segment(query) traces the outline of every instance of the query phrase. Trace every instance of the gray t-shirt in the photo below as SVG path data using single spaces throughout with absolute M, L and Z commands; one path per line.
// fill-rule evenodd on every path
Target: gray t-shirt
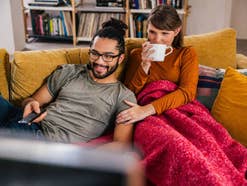
M 115 126 L 115 118 L 118 113 L 130 107 L 122 100 L 128 100 L 136 103 L 136 99 L 133 93 L 120 82 L 103 84 L 93 81 L 89 75 L 89 71 L 85 65 L 77 65 L 67 64 L 61 66 L 50 75 L 47 80 L 48 90 L 55 100 L 47 106 L 47 116 L 41 123 L 41 125 L 45 135 L 51 140 L 63 142 L 85 142 L 100 136 L 110 127 Z

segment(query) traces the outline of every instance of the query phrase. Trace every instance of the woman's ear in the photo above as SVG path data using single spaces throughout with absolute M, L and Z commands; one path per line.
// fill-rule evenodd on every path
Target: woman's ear
M 125 54 L 121 54 L 119 57 L 119 63 L 120 65 L 123 61 L 125 57 Z
M 175 36 L 177 36 L 181 30 L 182 28 L 182 26 L 181 26 L 177 28 L 176 28 L 174 32 L 175 32 Z

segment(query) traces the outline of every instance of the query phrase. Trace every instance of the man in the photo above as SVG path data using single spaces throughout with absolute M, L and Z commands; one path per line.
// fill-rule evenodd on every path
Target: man
M 136 102 L 135 95 L 117 80 L 115 72 L 119 64 L 123 62 L 124 56 L 124 37 L 127 26 L 119 20 L 112 19 L 104 23 L 102 29 L 96 33 L 91 42 L 89 53 L 89 65 L 73 65 L 69 64 L 61 66 L 52 73 L 47 79 L 46 83 L 31 97 L 23 101 L 24 110 L 23 115 L 24 117 L 33 111 L 40 114 L 40 107 L 46 107 L 46 111 L 33 121 L 32 125 L 24 124 L 17 124 L 17 117 L 14 118 L 9 116 L 0 118 L 0 123 L 7 128 L 19 128 L 32 131 L 36 135 L 41 132 L 47 138 L 55 141 L 72 143 L 89 141 L 100 136 L 111 127 L 114 127 L 113 141 L 126 143 L 130 142 L 132 138 L 133 124 L 128 125 L 120 124 L 115 124 L 116 115 L 129 107 L 125 102 L 126 100 Z M 0 99 L 0 108 L 6 111 L 7 107 L 2 107 L 7 101 Z

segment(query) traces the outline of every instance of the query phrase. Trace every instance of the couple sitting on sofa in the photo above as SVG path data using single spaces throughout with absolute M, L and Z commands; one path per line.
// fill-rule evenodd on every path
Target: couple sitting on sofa
M 137 94 L 138 105 L 136 104 L 134 95 L 120 83 L 116 80 L 115 71 L 124 58 L 124 42 L 125 24 L 114 20 L 105 23 L 102 30 L 97 32 L 91 43 L 89 53 L 89 62 L 88 66 L 72 65 L 66 65 L 59 68 L 49 77 L 44 85 L 30 98 L 24 100 L 24 117 L 32 111 L 39 112 L 39 107 L 45 105 L 48 112 L 40 116 L 35 122 L 41 122 L 41 124 L 26 125 L 25 128 L 29 128 L 36 133 L 41 131 L 47 137 L 54 140 L 68 142 L 89 141 L 102 135 L 111 125 L 115 119 L 113 140 L 121 142 L 131 142 L 134 122 L 138 122 L 134 132 L 134 142 L 141 150 L 144 156 L 142 162 L 145 167 L 148 180 L 153 184 L 158 185 L 242 185 L 246 184 L 245 174 L 247 167 L 247 149 L 231 138 L 225 129 L 215 121 L 204 106 L 195 100 L 198 78 L 198 63 L 195 51 L 190 47 L 182 47 L 181 21 L 175 9 L 168 6 L 162 5 L 153 9 L 148 19 L 148 37 L 149 41 L 144 43 L 142 49 L 136 49 L 131 53 L 125 80 L 125 85 Z M 152 52 L 150 43 L 166 44 L 173 47 L 173 52 L 165 58 L 164 62 L 153 62 L 149 57 Z M 0 101 L 10 107 L 5 100 Z M 21 124 L 13 124 L 14 128 Z M 5 127 L 9 126 L 6 121 Z M 9 116 L 13 116 L 13 111 Z M 17 109 L 18 113 L 22 112 Z

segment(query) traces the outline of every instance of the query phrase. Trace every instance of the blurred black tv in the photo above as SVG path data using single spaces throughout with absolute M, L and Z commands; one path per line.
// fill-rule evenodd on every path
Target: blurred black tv
M 136 179 L 134 185 L 130 184 L 130 177 L 137 177 L 129 171 L 133 170 L 137 162 L 136 158 L 128 153 L 126 154 L 110 151 L 112 152 L 86 148 L 75 145 L 50 142 L 42 140 L 38 140 L 4 136 L 0 135 L 0 186 L 55 186 L 53 185 L 65 186 L 132 186 L 136 185 Z

